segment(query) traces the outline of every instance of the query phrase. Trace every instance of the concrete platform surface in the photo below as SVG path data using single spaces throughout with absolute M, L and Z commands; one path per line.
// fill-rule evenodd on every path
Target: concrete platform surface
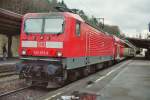
M 121 71 L 110 83 L 111 84 L 106 85 L 103 89 L 99 91 L 99 94 L 102 95 L 98 98 L 101 100 L 150 100 L 150 61 L 140 60 L 133 60 L 133 62 L 132 62 Z

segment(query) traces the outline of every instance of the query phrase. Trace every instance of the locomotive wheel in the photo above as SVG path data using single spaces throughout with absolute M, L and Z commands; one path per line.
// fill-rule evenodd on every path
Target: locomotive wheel
M 79 76 L 78 72 L 74 71 L 73 72 L 73 81 L 77 80 Z
M 67 81 L 66 80 L 68 79 L 68 72 L 69 71 L 65 70 L 63 72 L 63 80 Z
M 108 67 L 108 63 L 110 62 L 104 62 L 104 68 L 107 68 Z
M 112 66 L 113 65 L 113 61 L 109 61 L 108 64 L 108 66 Z
M 117 60 L 114 60 L 114 64 L 117 64 L 118 63 Z
M 104 66 L 104 64 L 102 63 L 98 64 L 96 64 L 96 70 L 99 70 L 103 68 Z
M 68 78 L 70 81 L 74 81 L 78 79 L 79 75 L 77 71 L 73 70 L 74 71 L 69 71 Z
M 96 65 L 91 65 L 93 66 L 90 66 L 91 73 L 95 73 L 96 71 Z
M 83 76 L 88 76 L 89 72 L 87 68 L 83 68 L 83 74 L 82 72 Z
M 69 76 L 68 78 L 68 72 L 69 71 L 65 70 L 63 72 L 63 78 L 61 82 L 61 84 L 62 86 L 66 84 L 67 84 L 69 79 L 68 80 Z
M 91 65 L 90 67 L 89 65 L 87 66 L 84 68 L 83 67 L 82 74 L 83 76 L 87 76 L 92 73 Z

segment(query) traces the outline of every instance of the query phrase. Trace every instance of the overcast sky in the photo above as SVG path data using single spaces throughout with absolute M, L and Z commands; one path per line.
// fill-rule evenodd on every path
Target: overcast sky
M 105 23 L 114 25 L 118 25 L 123 33 L 125 33 L 128 35 L 132 36 L 133 35 L 137 35 L 134 33 L 140 33 L 144 31 L 144 32 L 148 30 L 148 24 L 150 21 L 150 0 L 64 0 L 66 4 L 67 4 L 69 8 L 78 8 L 83 10 L 89 15 L 93 15 L 96 17 L 100 17 L 105 18 Z M 60 1 L 62 0 L 58 0 Z

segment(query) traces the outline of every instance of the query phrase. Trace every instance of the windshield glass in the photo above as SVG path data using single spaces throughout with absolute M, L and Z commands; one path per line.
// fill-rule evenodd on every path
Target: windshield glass
M 54 18 L 52 19 L 27 19 L 25 22 L 25 30 L 24 28 L 25 32 L 30 33 L 42 33 L 53 34 L 62 33 L 63 32 L 64 22 L 63 18 L 59 18 L 55 19 Z
M 63 31 L 63 19 L 45 19 L 45 23 L 44 32 L 47 33 L 62 33 Z
M 42 31 L 42 29 L 43 19 L 27 19 L 25 22 L 25 32 L 30 33 L 41 33 Z

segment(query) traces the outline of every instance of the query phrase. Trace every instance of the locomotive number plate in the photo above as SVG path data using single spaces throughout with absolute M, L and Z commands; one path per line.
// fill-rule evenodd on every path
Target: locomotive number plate
M 45 55 L 45 56 L 49 55 L 48 51 L 43 51 L 45 50 L 41 51 L 36 50 L 32 53 L 34 53 L 34 55 Z
M 46 43 L 44 42 L 38 42 L 38 47 L 46 47 Z

